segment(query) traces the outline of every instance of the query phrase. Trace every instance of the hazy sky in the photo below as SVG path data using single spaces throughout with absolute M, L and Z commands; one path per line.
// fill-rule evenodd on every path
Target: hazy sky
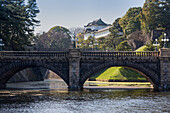
M 35 33 L 44 31 L 47 32 L 51 27 L 58 26 L 63 26 L 67 28 L 76 27 L 84 27 L 87 23 L 100 18 L 105 22 L 109 24 L 112 24 L 116 18 L 121 17 L 123 16 L 130 7 L 142 7 L 145 0 L 37 0 L 37 4 L 40 10 L 40 14 L 39 12 L 37 19 L 41 21 L 41 26 L 37 27 L 36 26 Z

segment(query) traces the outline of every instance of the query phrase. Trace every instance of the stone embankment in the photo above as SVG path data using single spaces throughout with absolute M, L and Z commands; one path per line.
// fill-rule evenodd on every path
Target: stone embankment
M 47 70 L 43 68 L 35 67 L 33 68 L 28 68 L 21 71 L 17 73 L 11 78 L 10 79 L 8 82 L 9 83 L 21 82 L 36 81 L 40 81 L 44 80 L 44 77 Z

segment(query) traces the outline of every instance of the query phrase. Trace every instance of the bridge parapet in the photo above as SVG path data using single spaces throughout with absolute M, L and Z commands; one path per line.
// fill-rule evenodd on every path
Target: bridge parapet
M 6 58 L 11 58 L 9 59 L 15 58 L 13 59 L 19 58 L 17 59 L 21 58 L 23 59 L 26 58 L 36 58 L 34 57 L 41 58 L 60 58 L 64 57 L 64 58 L 68 57 L 69 53 L 70 52 L 58 51 L 60 52 L 56 51 L 4 51 L 0 52 L 0 57 L 1 59 Z
M 127 51 L 122 51 L 118 52 L 81 52 L 81 56 L 84 57 L 159 57 L 159 52 L 141 52 Z

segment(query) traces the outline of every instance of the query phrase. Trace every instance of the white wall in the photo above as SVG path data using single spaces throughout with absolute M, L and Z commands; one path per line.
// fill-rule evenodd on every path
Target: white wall
M 95 33 L 95 38 L 98 38 L 106 36 L 110 34 L 110 31 L 108 30 L 105 31 L 97 33 Z
M 107 30 L 106 31 L 95 33 L 95 38 L 98 38 L 106 36 L 110 34 L 110 32 L 111 31 Z M 93 34 L 89 33 L 88 34 L 84 34 L 84 40 L 87 40 L 89 36 L 93 36 Z

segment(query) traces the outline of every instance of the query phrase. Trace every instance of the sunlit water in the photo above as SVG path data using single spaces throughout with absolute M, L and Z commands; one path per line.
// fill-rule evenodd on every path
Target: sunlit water
M 59 81 L 46 81 L 44 82 L 33 82 L 23 83 L 21 90 L 21 83 L 9 84 L 8 83 L 8 87 L 14 87 L 17 89 L 9 88 L 4 90 L 0 90 L 0 113 L 57 113 L 127 113 L 162 113 L 162 112 L 166 113 L 170 113 L 170 92 L 155 92 L 148 90 L 119 90 L 115 89 L 105 90 L 85 89 L 84 91 L 74 92 L 76 91 L 68 91 L 66 86 L 63 82 Z

